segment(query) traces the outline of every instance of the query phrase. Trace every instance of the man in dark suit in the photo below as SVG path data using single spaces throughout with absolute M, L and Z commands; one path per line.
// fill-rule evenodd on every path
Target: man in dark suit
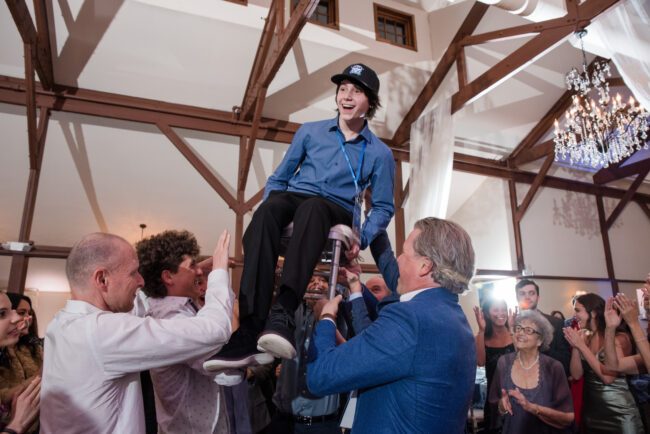
M 520 310 L 527 310 L 525 309 L 537 310 L 550 322 L 554 329 L 553 339 L 548 350 L 543 353 L 561 362 L 564 368 L 567 378 L 570 374 L 569 369 L 571 354 L 570 346 L 564 337 L 563 330 L 564 324 L 562 320 L 554 316 L 545 314 L 537 309 L 537 305 L 539 300 L 539 287 L 534 281 L 525 279 L 519 281 L 516 285 L 516 295 Z
M 435 218 L 427 218 L 418 221 L 404 244 L 404 251 L 397 260 L 399 266 L 398 301 L 383 307 L 375 321 L 359 335 L 337 347 L 335 343 L 336 326 L 333 320 L 341 297 L 331 300 L 324 306 L 314 332 L 307 374 L 307 385 L 312 394 L 321 395 L 344 392 L 354 389 L 360 389 L 353 426 L 353 433 L 386 433 L 401 432 L 456 433 L 463 432 L 473 390 L 476 367 L 476 353 L 472 332 L 458 301 L 458 294 L 466 290 L 474 268 L 474 253 L 469 236 L 460 226 L 452 222 Z

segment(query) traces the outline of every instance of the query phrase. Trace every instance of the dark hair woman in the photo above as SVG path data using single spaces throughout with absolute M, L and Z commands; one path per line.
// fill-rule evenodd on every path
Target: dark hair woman
M 43 360 L 43 348 L 40 338 L 31 334 L 34 317 L 30 298 L 21 294 L 9 293 L 7 295 L 10 300 L 12 310 L 17 313 L 19 319 L 20 336 L 18 342 L 0 349 L 3 355 L 0 359 L 0 401 L 5 402 L 11 402 L 11 397 L 19 390 L 30 384 L 34 378 L 41 375 Z M 38 423 L 34 423 L 26 432 L 36 432 L 38 428 Z
M 604 313 L 606 304 L 604 299 L 592 292 L 575 298 L 574 303 L 574 315 L 578 319 L 581 331 L 566 327 L 564 331 L 567 341 L 573 346 L 570 366 L 571 376 L 576 379 L 584 378 L 582 422 L 584 432 L 632 433 L 643 432 L 643 426 L 639 412 L 624 376 L 608 369 L 604 365 L 604 336 L 606 325 Z M 617 333 L 615 339 L 617 357 L 620 359 L 631 354 L 633 350 L 631 341 L 627 333 Z
M 484 301 L 480 310 L 478 306 L 474 308 L 479 330 L 475 338 L 477 351 L 477 366 L 485 366 L 487 383 L 487 391 L 488 395 L 499 358 L 503 355 L 515 351 L 508 325 L 508 310 L 505 300 L 490 297 Z M 496 431 L 498 418 L 496 407 L 486 399 L 484 410 L 485 427 L 490 432 Z
M 38 415 L 40 407 L 40 377 L 38 376 L 29 381 L 24 389 L 17 389 L 2 399 L 0 415 L 3 419 L 0 422 L 0 431 L 22 433 L 27 432 L 26 428 L 34 425 L 38 430 L 38 422 L 34 423 Z M 13 307 L 6 293 L 0 293 L 0 350 L 3 350 L 16 344 L 21 334 L 22 328 L 26 326 L 24 318 L 20 316 Z M 4 418 L 8 413 L 13 400 L 13 415 L 10 421 Z M 0 382 L 4 388 L 4 381 Z M 3 414 L 6 409 L 7 414 Z

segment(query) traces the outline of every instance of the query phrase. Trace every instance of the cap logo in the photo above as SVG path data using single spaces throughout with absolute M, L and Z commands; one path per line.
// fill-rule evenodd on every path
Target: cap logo
M 360 76 L 363 70 L 363 67 L 359 65 L 353 65 L 350 69 L 350 74 L 352 74 Z

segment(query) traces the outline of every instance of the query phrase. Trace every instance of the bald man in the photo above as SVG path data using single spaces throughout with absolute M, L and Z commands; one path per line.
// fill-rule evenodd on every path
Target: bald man
M 392 293 L 391 292 L 383 278 L 379 276 L 375 276 L 367 280 L 365 285 L 370 292 L 374 295 L 376 299 L 380 302 L 387 296 Z
M 66 263 L 66 271 L 71 291 L 71 298 L 50 324 L 46 331 L 41 404 L 41 433 L 145 433 L 145 428 L 139 371 L 175 364 L 191 358 L 205 357 L 221 348 L 231 335 L 231 320 L 234 295 L 230 288 L 227 270 L 230 236 L 225 230 L 218 241 L 214 255 L 212 271 L 209 275 L 205 306 L 193 317 L 168 319 L 140 318 L 128 313 L 133 307 L 136 290 L 145 283 L 138 271 L 139 263 L 135 250 L 128 242 L 118 236 L 100 233 L 87 235 L 73 246 Z

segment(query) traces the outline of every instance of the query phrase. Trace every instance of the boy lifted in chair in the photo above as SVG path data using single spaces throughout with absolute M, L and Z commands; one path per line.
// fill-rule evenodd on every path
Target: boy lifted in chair
M 367 247 L 377 234 L 385 229 L 393 215 L 394 160 L 391 150 L 370 131 L 368 123 L 379 106 L 379 79 L 373 70 L 362 64 L 354 64 L 330 78 L 336 85 L 337 118 L 304 124 L 297 132 L 282 162 L 266 183 L 264 201 L 255 212 L 243 238 L 244 262 L 239 294 L 240 326 L 222 350 L 204 364 L 204 369 L 214 371 L 267 363 L 274 357 L 291 359 L 295 356 L 294 331 L 294 312 L 300 304 L 305 290 L 324 247 L 331 227 L 338 224 L 353 226 L 361 241 L 347 252 L 350 257 Z M 275 302 L 271 308 L 275 269 L 278 258 L 282 229 L 293 221 L 293 231 L 284 260 L 284 268 Z M 372 208 L 361 229 L 359 225 L 363 190 L 372 185 Z

